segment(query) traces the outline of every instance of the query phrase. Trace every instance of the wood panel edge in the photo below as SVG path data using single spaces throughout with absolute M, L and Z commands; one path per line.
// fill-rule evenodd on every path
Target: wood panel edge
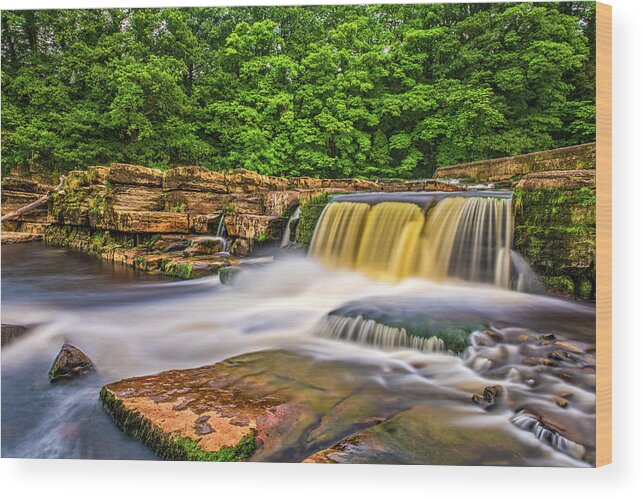
M 596 347 L 597 354 L 596 407 L 596 467 L 612 463 L 612 30 L 612 7 L 606 4 L 596 2 L 596 57 L 597 153 L 596 173 L 597 179 L 596 246 Z

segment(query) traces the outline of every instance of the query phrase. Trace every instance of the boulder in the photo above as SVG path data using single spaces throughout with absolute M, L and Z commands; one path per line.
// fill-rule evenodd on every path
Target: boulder
M 51 383 L 64 379 L 69 379 L 88 374 L 95 371 L 95 366 L 89 357 L 79 349 L 70 344 L 65 343 L 53 363 L 48 374 Z

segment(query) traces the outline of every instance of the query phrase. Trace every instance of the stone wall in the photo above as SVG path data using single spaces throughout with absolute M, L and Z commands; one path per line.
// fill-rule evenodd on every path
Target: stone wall
M 594 169 L 596 162 L 596 143 L 589 143 L 580 145 L 527 154 L 468 163 L 438 168 L 435 173 L 436 178 L 448 178 L 459 179 L 476 182 L 517 182 L 526 174 L 537 172 L 560 170 Z
M 515 224 L 514 248 L 520 252 L 540 278 L 546 289 L 553 293 L 589 299 L 595 298 L 596 214 L 595 170 L 572 170 L 568 171 L 552 171 L 528 174 L 518 183 L 514 192 Z

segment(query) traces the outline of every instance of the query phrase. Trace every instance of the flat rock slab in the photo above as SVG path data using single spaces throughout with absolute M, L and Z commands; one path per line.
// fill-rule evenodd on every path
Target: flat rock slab
M 1 238 L 2 244 L 12 244 L 23 243 L 42 240 L 43 238 L 42 234 L 37 234 L 21 232 L 14 232 L 2 231 Z
M 105 408 L 123 430 L 142 441 L 165 459 L 178 460 L 312 462 L 377 462 L 428 464 L 509 464 L 514 465 L 547 463 L 548 452 L 535 442 L 527 444 L 508 429 L 495 429 L 480 409 L 476 425 L 470 427 L 454 424 L 459 417 L 458 407 L 471 407 L 470 400 L 463 399 L 460 406 L 438 395 L 434 398 L 399 388 L 395 374 L 376 367 L 315 358 L 285 351 L 263 351 L 232 358 L 214 365 L 191 369 L 168 371 L 152 375 L 128 379 L 106 385 L 99 394 Z M 359 452 L 352 450 L 354 442 L 359 442 Z

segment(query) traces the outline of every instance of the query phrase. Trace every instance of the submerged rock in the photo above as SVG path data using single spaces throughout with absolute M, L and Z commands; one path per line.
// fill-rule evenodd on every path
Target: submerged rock
M 221 284 L 228 285 L 232 285 L 238 276 L 241 271 L 238 267 L 229 266 L 219 269 L 219 273 L 218 273 Z
M 89 357 L 79 349 L 70 344 L 65 343 L 53 363 L 48 374 L 51 383 L 56 382 L 62 379 L 68 379 L 88 374 L 95 371 L 95 366 Z
M 8 345 L 20 337 L 27 333 L 29 329 L 24 326 L 9 324 L 1 324 L 1 346 L 4 347 Z

